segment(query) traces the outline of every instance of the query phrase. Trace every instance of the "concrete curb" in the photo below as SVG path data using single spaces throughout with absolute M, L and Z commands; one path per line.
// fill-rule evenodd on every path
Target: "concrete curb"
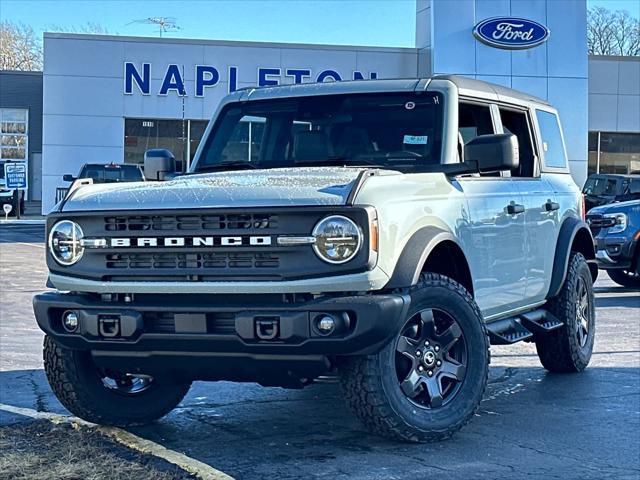
M 18 219 L 8 220 L 0 220 L 0 225 L 45 225 L 47 219 L 24 219 L 16 220 Z

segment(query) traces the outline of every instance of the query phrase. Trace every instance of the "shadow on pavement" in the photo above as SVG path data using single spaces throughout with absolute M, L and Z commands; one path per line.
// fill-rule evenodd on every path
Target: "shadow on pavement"
M 595 300 L 596 308 L 616 307 L 635 308 L 640 308 L 640 291 L 637 295 L 621 296 L 597 296 Z
M 186 454 L 238 478 L 348 478 L 352 479 L 421 478 L 438 473 L 448 478 L 521 478 L 525 476 L 580 478 L 637 478 L 640 471 L 637 460 L 640 449 L 640 411 L 640 368 L 590 368 L 580 375 L 552 375 L 539 368 L 493 367 L 490 382 L 478 414 L 454 439 L 439 444 L 419 445 L 393 442 L 369 434 L 344 406 L 338 384 L 318 384 L 303 390 L 266 389 L 253 384 L 212 383 L 196 382 L 183 402 L 174 412 L 153 425 L 130 429 L 134 433 Z M 0 373 L 0 398 L 2 403 L 63 413 L 64 411 L 51 392 L 41 369 Z M 0 424 L 19 420 L 0 413 Z

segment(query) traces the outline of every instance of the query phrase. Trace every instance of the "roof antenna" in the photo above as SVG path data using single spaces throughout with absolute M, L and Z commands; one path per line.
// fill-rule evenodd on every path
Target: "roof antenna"
M 159 37 L 162 38 L 164 32 L 180 30 L 181 28 L 177 25 L 175 17 L 150 17 L 143 19 L 135 20 L 127 24 L 127 26 L 135 23 L 155 25 L 158 27 Z

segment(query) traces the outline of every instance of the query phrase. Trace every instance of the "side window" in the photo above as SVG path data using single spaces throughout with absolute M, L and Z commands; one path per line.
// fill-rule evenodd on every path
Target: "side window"
M 504 132 L 513 134 L 517 137 L 519 146 L 519 156 L 520 164 L 518 169 L 514 169 L 511 173 L 511 177 L 533 177 L 535 170 L 535 151 L 533 146 L 532 133 L 526 112 L 522 111 L 509 109 L 500 107 L 500 113 Z
M 542 142 L 545 165 L 549 167 L 560 168 L 566 167 L 566 160 L 565 149 L 557 117 L 555 114 L 540 110 L 536 110 L 536 115 L 541 134 L 541 138 Z
M 459 134 L 464 145 L 477 136 L 494 133 L 490 109 L 488 105 L 482 105 L 466 103 L 460 103 L 459 108 Z
M 608 179 L 603 193 L 606 195 L 616 195 L 616 191 L 617 181 L 613 179 Z

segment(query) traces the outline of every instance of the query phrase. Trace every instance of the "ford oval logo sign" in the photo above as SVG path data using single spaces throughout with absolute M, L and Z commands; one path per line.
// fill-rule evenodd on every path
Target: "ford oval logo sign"
M 534 47 L 546 41 L 549 36 L 549 30 L 543 25 L 533 21 L 520 18 L 506 17 L 497 17 L 484 20 L 476 25 L 473 32 L 477 39 L 490 46 L 505 49 L 524 49 Z

